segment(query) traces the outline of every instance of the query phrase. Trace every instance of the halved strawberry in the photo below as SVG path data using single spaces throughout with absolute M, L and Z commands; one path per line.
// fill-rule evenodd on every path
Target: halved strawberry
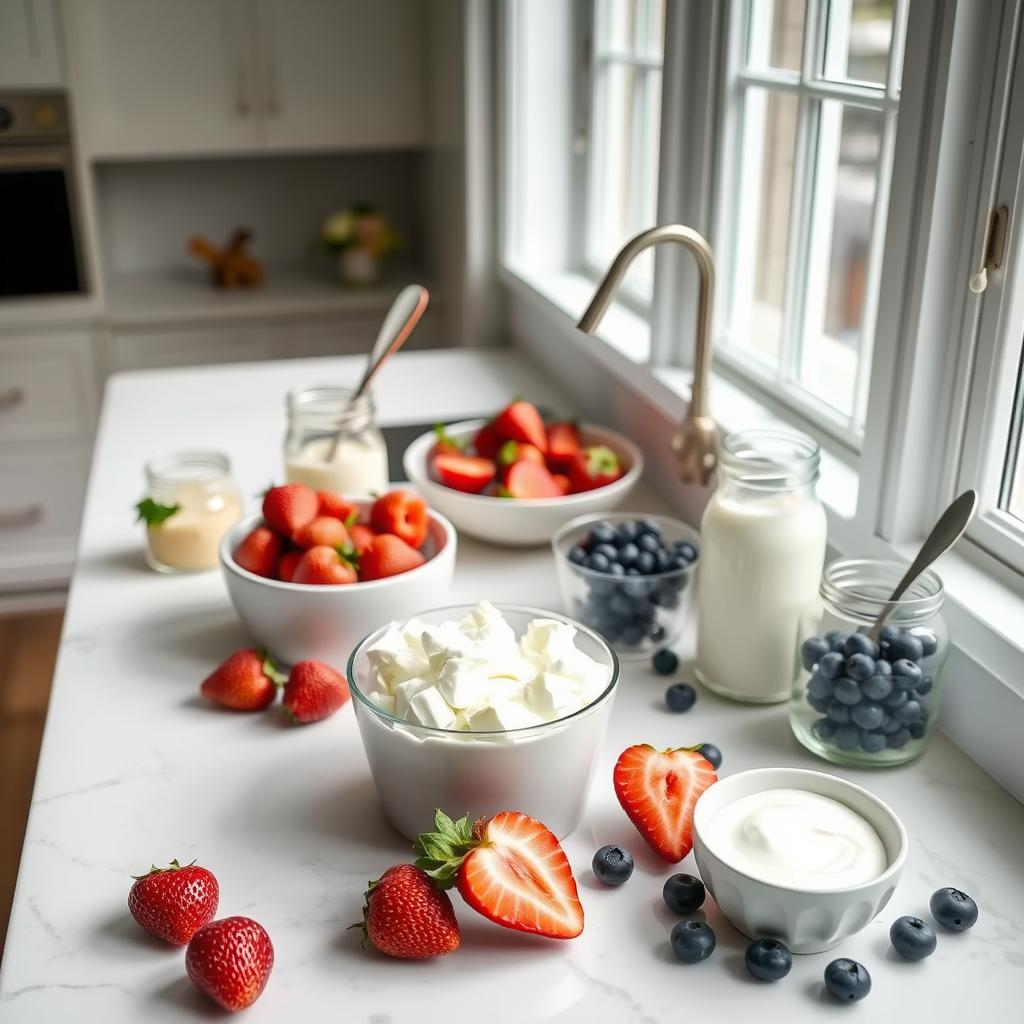
M 422 565 L 426 560 L 421 552 L 407 544 L 398 535 L 386 534 L 377 534 L 361 555 L 359 561 L 359 579 L 364 580 L 374 580 L 400 574 Z
M 486 458 L 463 455 L 442 454 L 435 457 L 432 461 L 434 472 L 441 483 L 453 489 L 468 493 L 480 493 L 496 476 L 496 468 L 493 462 Z
M 316 492 L 319 504 L 318 514 L 322 516 L 330 516 L 340 520 L 347 525 L 348 520 L 359 514 L 359 507 L 356 502 L 345 498 L 338 494 L 323 490 Z
M 503 439 L 499 436 L 492 419 L 478 430 L 473 439 L 473 447 L 477 456 L 487 459 L 495 459 Z
M 236 563 L 248 571 L 260 576 L 271 578 L 277 574 L 283 543 L 279 535 L 266 526 L 258 526 L 253 529 L 241 542 L 235 550 L 233 556 Z
M 547 429 L 548 444 L 547 457 L 549 466 L 556 470 L 566 470 L 582 446 L 579 431 L 575 423 L 569 422 L 551 424 Z
M 494 430 L 504 440 L 514 440 L 529 443 L 546 453 L 548 445 L 548 440 L 543 420 L 538 410 L 532 403 L 522 400 L 516 400 L 503 409 L 494 420 Z
M 502 496 L 514 498 L 541 498 L 560 497 L 564 493 L 552 474 L 545 465 L 527 461 L 520 461 L 511 466 L 505 476 L 501 490 Z
M 517 462 L 523 461 L 532 462 L 538 465 L 546 466 L 545 456 L 535 445 L 516 441 L 508 441 L 503 443 L 498 453 L 497 462 L 500 470 L 506 470 Z
M 308 550 L 313 547 L 323 545 L 333 547 L 338 547 L 346 544 L 349 539 L 345 525 L 338 519 L 332 516 L 324 515 L 320 515 L 294 532 L 292 539 L 298 547 Z
M 419 496 L 407 490 L 395 490 L 381 496 L 375 501 L 370 513 L 370 524 L 377 533 L 391 533 L 398 536 L 413 548 L 420 548 L 429 534 L 429 513 L 427 503 Z
M 300 528 L 313 520 L 319 512 L 320 502 L 316 492 L 306 485 L 299 483 L 290 483 L 283 485 L 271 487 L 264 496 L 262 507 L 263 517 L 271 528 L 286 537 L 290 537 Z
M 694 747 L 659 751 L 649 744 L 639 744 L 630 747 L 621 754 L 616 763 L 613 774 L 615 792 L 621 805 L 644 839 L 661 858 L 672 863 L 680 862 L 692 849 L 692 815 L 697 799 L 717 778 L 714 768 Z
M 454 823 L 442 810 L 435 811 L 435 832 L 420 835 L 414 846 L 419 856 L 415 865 L 428 873 L 442 890 L 455 885 L 469 906 L 502 927 L 562 939 L 574 938 L 583 931 L 584 915 L 569 862 L 555 835 L 540 822 L 520 812 L 506 811 L 471 824 L 467 816 Z

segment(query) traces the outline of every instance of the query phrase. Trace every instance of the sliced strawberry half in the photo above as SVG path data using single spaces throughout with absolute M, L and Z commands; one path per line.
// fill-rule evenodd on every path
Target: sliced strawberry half
M 680 862 L 692 849 L 692 823 L 693 809 L 699 796 L 718 779 L 714 769 L 695 747 L 659 751 L 649 744 L 639 744 L 630 747 L 621 754 L 616 763 L 613 775 L 616 795 L 621 805 L 644 839 L 661 858 L 672 863 Z
M 505 474 L 500 493 L 506 497 L 525 499 L 530 498 L 545 498 L 560 497 L 565 493 L 545 465 L 529 461 L 520 461 L 513 464 Z
M 492 425 L 498 436 L 504 440 L 515 440 L 531 444 L 546 453 L 548 446 L 548 441 L 543 419 L 535 406 L 526 400 L 516 400 L 504 408 L 495 418 Z
M 487 458 L 462 455 L 442 454 L 434 457 L 432 463 L 435 474 L 441 483 L 456 490 L 468 493 L 479 493 L 494 479 L 496 472 L 495 464 Z
M 414 847 L 420 855 L 415 865 L 428 873 L 442 889 L 455 885 L 468 905 L 492 921 L 506 928 L 562 939 L 576 938 L 583 930 L 584 914 L 570 865 L 555 835 L 537 820 L 517 811 L 505 811 L 472 824 L 467 816 L 454 823 L 441 809 L 435 813 L 435 831 L 420 835 Z

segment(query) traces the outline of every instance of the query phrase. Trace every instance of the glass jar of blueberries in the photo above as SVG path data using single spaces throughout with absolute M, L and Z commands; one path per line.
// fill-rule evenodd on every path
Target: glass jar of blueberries
M 790 722 L 793 733 L 804 746 L 825 759 L 845 765 L 871 767 L 903 764 L 920 756 L 936 723 L 940 693 L 940 675 L 948 652 L 949 634 L 941 613 L 944 596 L 942 581 L 932 570 L 922 574 L 893 606 L 875 640 L 870 634 L 874 624 L 907 567 L 899 562 L 868 559 L 840 559 L 826 566 L 820 588 L 821 610 L 798 640 L 802 669 L 790 701 Z
M 553 539 L 556 567 L 566 612 L 603 635 L 621 657 L 644 657 L 678 639 L 688 619 L 698 558 L 699 534 L 685 523 L 666 517 L 622 514 L 580 516 L 563 526 Z

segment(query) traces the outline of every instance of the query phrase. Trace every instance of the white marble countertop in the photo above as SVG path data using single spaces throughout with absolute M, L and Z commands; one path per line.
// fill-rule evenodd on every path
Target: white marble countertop
M 745 941 L 707 901 L 707 917 L 718 935 L 718 950 L 706 963 L 688 967 L 675 961 L 667 941 L 673 920 L 659 897 L 668 868 L 649 853 L 615 802 L 609 773 L 618 751 L 635 741 L 667 746 L 713 740 L 724 752 L 723 774 L 766 764 L 824 768 L 789 737 L 784 709 L 735 706 L 702 692 L 694 711 L 677 717 L 662 709 L 663 681 L 642 665 L 626 668 L 585 821 L 565 843 L 588 915 L 583 937 L 563 944 L 498 929 L 455 901 L 464 933 L 460 952 L 433 962 L 397 962 L 363 950 L 346 926 L 359 918 L 365 882 L 408 856 L 407 844 L 382 820 L 350 708 L 308 729 L 280 728 L 278 716 L 222 714 L 198 700 L 197 684 L 216 662 L 245 641 L 218 574 L 164 578 L 145 570 L 131 507 L 142 491 L 141 463 L 157 450 L 201 444 L 230 452 L 244 494 L 253 495 L 279 472 L 285 389 L 356 374 L 359 361 L 319 360 L 115 376 L 108 388 L 10 930 L 0 976 L 0 1022 L 172 1022 L 223 1016 L 186 980 L 182 951 L 148 940 L 125 910 L 130 878 L 154 861 L 197 858 L 217 873 L 222 892 L 219 915 L 248 914 L 268 927 L 277 961 L 268 988 L 245 1019 L 364 1022 L 371 1024 L 488 1021 L 642 1022 L 771 1020 L 818 1021 L 837 1014 L 894 1021 L 1009 1020 L 1024 985 L 1024 809 L 941 735 L 917 765 L 887 772 L 840 771 L 893 804 L 913 837 L 908 865 L 892 903 L 878 920 L 830 954 L 799 957 L 789 978 L 772 986 L 752 981 L 742 964 Z M 558 404 L 558 396 L 516 356 L 451 352 L 402 355 L 382 377 L 378 398 L 383 423 L 421 422 L 479 412 L 520 393 Z M 461 542 L 454 589 L 438 601 L 496 600 L 551 605 L 558 601 L 548 552 L 491 549 L 467 539 Z M 960 885 L 978 899 L 982 918 L 968 934 L 941 934 L 937 954 L 919 965 L 898 960 L 888 946 L 888 925 L 900 913 L 926 914 L 928 894 L 946 884 Z M 861 1005 L 840 1007 L 822 992 L 821 971 L 834 954 L 859 958 L 873 974 L 874 990 Z M 607 842 L 626 844 L 637 857 L 633 879 L 616 891 L 599 886 L 588 867 L 595 848 Z M 630 506 L 655 511 L 662 503 L 640 491 Z

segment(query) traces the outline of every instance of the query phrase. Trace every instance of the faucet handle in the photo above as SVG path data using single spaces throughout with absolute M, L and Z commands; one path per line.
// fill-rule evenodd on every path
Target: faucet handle
M 698 483 L 707 487 L 713 479 L 718 460 L 719 432 L 714 420 L 710 416 L 700 415 L 692 415 L 688 412 L 681 422 L 672 443 L 672 447 L 676 454 L 680 478 L 684 483 Z

